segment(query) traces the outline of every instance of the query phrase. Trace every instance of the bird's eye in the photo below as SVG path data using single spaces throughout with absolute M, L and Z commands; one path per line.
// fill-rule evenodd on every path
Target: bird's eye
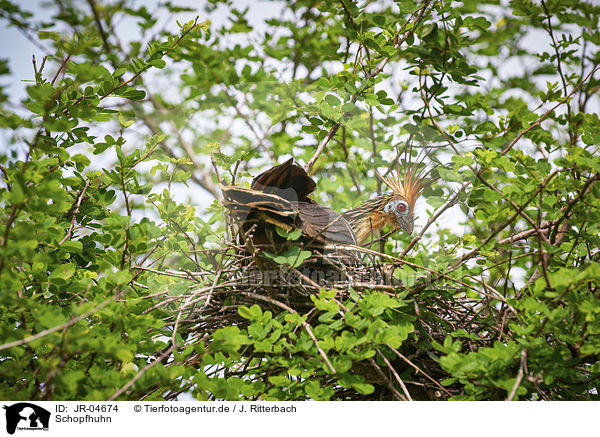
M 400 212 L 404 212 L 406 209 L 406 205 L 402 203 L 399 203 L 396 208 Z

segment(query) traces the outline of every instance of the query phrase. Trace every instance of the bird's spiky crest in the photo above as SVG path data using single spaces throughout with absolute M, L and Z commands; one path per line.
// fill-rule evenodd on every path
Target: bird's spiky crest
M 389 176 L 383 177 L 376 171 L 377 175 L 385 185 L 389 187 L 393 192 L 401 197 L 408 203 L 412 212 L 416 202 L 423 192 L 432 182 L 428 177 L 432 169 L 428 169 L 427 165 L 419 167 L 422 160 L 418 155 L 416 164 L 412 162 L 411 154 L 408 150 L 406 153 L 407 157 L 404 164 L 401 169 L 400 160 L 398 160 L 396 175 L 392 171 Z

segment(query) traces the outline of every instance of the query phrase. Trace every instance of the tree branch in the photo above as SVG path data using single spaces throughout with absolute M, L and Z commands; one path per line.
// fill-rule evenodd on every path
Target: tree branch
M 398 49 L 402 43 L 403 43 L 407 40 L 409 36 L 413 34 L 417 26 L 426 14 L 426 13 L 431 3 L 432 4 L 431 0 L 425 0 L 422 7 L 417 11 L 411 15 L 400 30 L 395 38 L 394 49 Z M 304 167 L 304 170 L 309 173 L 317 160 L 322 153 L 329 142 L 334 136 L 341 125 L 341 122 L 336 122 L 330 129 L 327 135 L 319 144 L 316 151 Z M 356 102 L 358 94 L 368 86 L 370 80 L 379 74 L 384 68 L 392 57 L 393 56 L 385 57 L 374 70 L 368 74 L 366 79 L 357 92 L 352 96 L 351 101 L 352 103 Z M 403 30 L 412 20 L 413 27 L 405 33 L 401 38 L 399 35 Z

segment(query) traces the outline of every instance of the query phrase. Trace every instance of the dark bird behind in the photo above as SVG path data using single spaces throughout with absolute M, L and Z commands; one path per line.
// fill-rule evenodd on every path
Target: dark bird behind
M 313 179 L 291 159 L 268 170 L 256 177 L 253 181 L 250 189 L 233 186 L 222 186 L 224 197 L 223 203 L 229 210 L 236 221 L 241 224 L 243 233 L 252 232 L 255 245 L 270 244 L 277 242 L 277 235 L 273 230 L 273 225 L 290 232 L 296 229 L 301 230 L 305 240 L 318 244 L 357 244 L 352 228 L 346 219 L 336 212 L 316 202 L 308 196 L 314 191 L 316 185 Z

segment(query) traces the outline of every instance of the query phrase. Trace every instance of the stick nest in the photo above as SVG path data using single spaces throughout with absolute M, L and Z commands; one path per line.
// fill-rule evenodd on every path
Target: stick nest
M 213 269 L 202 272 L 180 271 L 165 271 L 160 273 L 191 280 L 195 283 L 186 293 L 166 298 L 155 306 L 168 309 L 166 322 L 185 339 L 186 345 L 202 342 L 209 346 L 215 330 L 229 326 L 248 327 L 249 321 L 240 315 L 239 308 L 256 305 L 276 316 L 287 313 L 299 313 L 307 322 L 297 330 L 307 329 L 327 366 L 332 366 L 328 356 L 321 348 L 312 331 L 317 324 L 320 313 L 311 298 L 323 289 L 336 290 L 334 299 L 339 305 L 341 317 L 352 303 L 351 294 L 382 293 L 392 297 L 402 294 L 405 305 L 401 310 L 412 317 L 414 330 L 398 349 L 388 345 L 374 345 L 376 356 L 353 363 L 351 373 L 362 375 L 375 389 L 373 393 L 361 394 L 338 385 L 333 374 L 329 382 L 336 392 L 331 399 L 370 400 L 393 400 L 398 399 L 443 400 L 462 394 L 463 385 L 445 379 L 452 377 L 443 368 L 439 359 L 448 353 L 433 344 L 443 345 L 450 333 L 462 342 L 462 350 L 474 351 L 483 346 L 491 346 L 494 341 L 500 339 L 511 315 L 506 305 L 498 305 L 499 297 L 474 292 L 465 279 L 422 268 L 402 259 L 359 247 L 330 248 L 324 256 L 316 251 L 297 268 L 268 259 L 248 240 L 244 242 L 226 242 L 220 250 L 204 250 L 213 261 Z M 223 367 L 214 372 L 245 378 L 244 367 L 241 363 L 238 371 Z M 186 364 L 198 365 L 201 355 L 191 355 Z M 349 254 L 355 259 L 347 264 Z M 264 374 L 265 383 L 269 374 Z

